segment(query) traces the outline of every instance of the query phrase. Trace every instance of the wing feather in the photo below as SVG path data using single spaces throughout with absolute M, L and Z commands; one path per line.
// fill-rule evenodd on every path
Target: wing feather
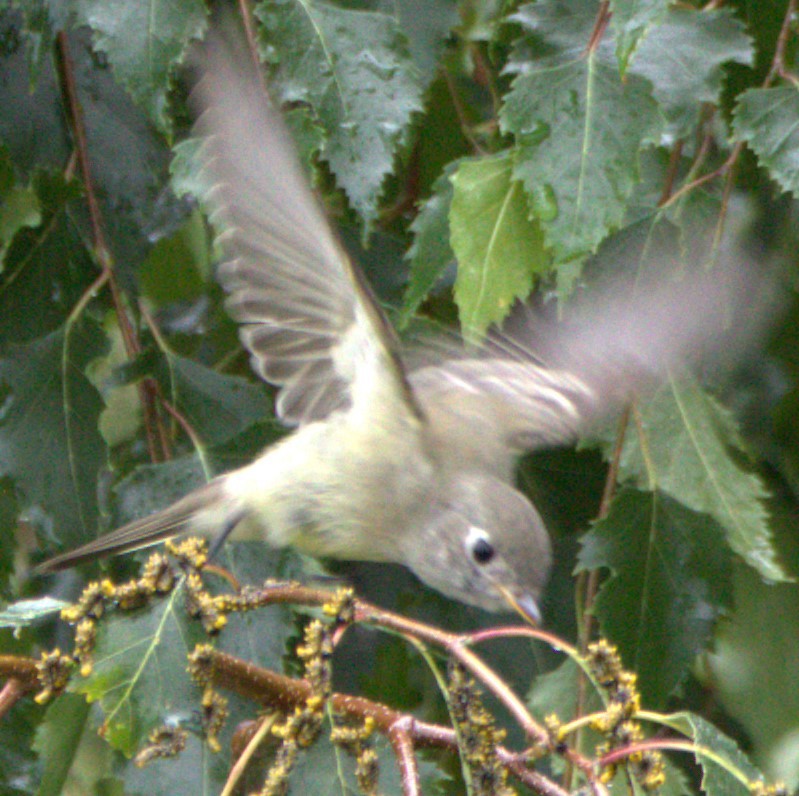
M 398 408 L 419 413 L 397 355 L 395 337 L 378 304 L 338 241 L 308 183 L 280 114 L 273 107 L 250 57 L 221 35 L 210 38 L 204 54 L 204 73 L 193 98 L 201 111 L 195 130 L 204 143 L 199 149 L 203 173 L 213 185 L 207 196 L 215 225 L 222 230 L 218 240 L 226 261 L 218 268 L 218 278 L 228 295 L 226 308 L 241 325 L 240 335 L 256 374 L 280 387 L 276 407 L 283 421 L 299 425 L 351 406 L 356 395 L 368 409 L 371 388 L 394 395 Z

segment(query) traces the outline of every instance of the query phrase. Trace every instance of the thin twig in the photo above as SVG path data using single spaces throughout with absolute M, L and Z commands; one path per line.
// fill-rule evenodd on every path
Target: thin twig
M 36 689 L 35 686 L 26 683 L 22 680 L 12 676 L 4 685 L 0 691 L 0 720 L 12 709 L 15 704 L 27 694 Z
M 231 768 L 224 787 L 220 796 L 230 796 L 233 794 L 237 784 L 243 775 L 248 764 L 263 741 L 269 733 L 277 718 L 277 714 L 271 714 L 263 717 L 260 724 L 242 753 Z
M 610 20 L 611 16 L 609 0 L 602 0 L 599 7 L 592 32 L 589 38 L 589 41 L 586 47 L 586 53 L 593 52 L 599 44 L 604 34 L 606 28 Z
M 65 31 L 58 31 L 56 38 L 62 83 L 70 125 L 75 143 L 78 165 L 82 178 L 92 233 L 94 255 L 101 271 L 107 274 L 107 283 L 127 354 L 131 359 L 140 353 L 141 348 L 126 311 L 125 304 L 114 273 L 110 251 L 105 238 L 102 216 L 92 177 L 85 125 L 76 85 L 74 67 L 70 52 L 68 36 Z M 155 461 L 159 460 L 154 429 L 159 425 L 159 418 L 146 383 L 140 383 L 137 388 L 144 413 L 144 426 L 151 458 Z
M 415 719 L 409 716 L 404 716 L 393 724 L 388 733 L 388 737 L 397 760 L 401 775 L 401 780 L 403 792 L 403 796 L 421 796 L 419 773 L 416 758 L 414 753 L 413 734 Z

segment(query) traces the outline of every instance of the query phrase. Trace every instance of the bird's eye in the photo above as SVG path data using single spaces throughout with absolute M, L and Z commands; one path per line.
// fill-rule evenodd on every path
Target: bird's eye
M 478 538 L 472 546 L 472 556 L 477 563 L 482 565 L 491 561 L 495 554 L 495 550 L 492 544 L 485 538 Z

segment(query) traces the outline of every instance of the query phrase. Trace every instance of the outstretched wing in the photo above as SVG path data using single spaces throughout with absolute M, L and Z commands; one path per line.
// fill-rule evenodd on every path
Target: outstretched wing
M 263 378 L 281 388 L 277 400 L 277 414 L 287 423 L 305 423 L 360 401 L 367 408 L 376 391 L 396 397 L 412 411 L 417 409 L 398 359 L 393 332 L 362 277 L 344 252 L 311 190 L 281 116 L 271 105 L 257 67 L 242 47 L 216 35 L 206 46 L 202 78 L 193 96 L 201 113 L 195 129 L 203 142 L 200 156 L 204 174 L 213 185 L 208 195 L 225 260 L 217 275 L 228 295 L 227 309 L 241 325 L 240 337 L 250 353 L 253 369 Z
M 762 302 L 758 308 L 752 300 L 751 281 L 743 264 L 731 264 L 725 273 L 699 273 L 676 281 L 664 275 L 634 283 L 618 281 L 590 296 L 591 303 L 577 308 L 564 322 L 552 323 L 544 321 L 527 307 L 518 306 L 506 330 L 479 350 L 413 371 L 410 380 L 432 422 L 461 406 L 483 406 L 481 413 L 505 445 L 506 455 L 570 442 L 586 432 L 595 421 L 625 403 L 637 390 L 663 377 L 682 362 L 713 354 L 714 363 L 748 347 L 767 321 Z M 502 445 L 496 445 L 493 453 L 475 449 L 466 451 L 462 443 L 459 456 L 494 456 L 504 466 Z M 748 323 L 731 326 L 736 311 L 746 305 Z

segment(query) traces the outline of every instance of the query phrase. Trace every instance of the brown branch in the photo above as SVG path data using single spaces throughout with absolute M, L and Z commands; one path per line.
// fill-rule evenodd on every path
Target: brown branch
M 111 254 L 105 238 L 101 212 L 92 177 L 85 125 L 76 85 L 74 67 L 69 48 L 69 41 L 65 31 L 58 31 L 56 38 L 60 74 L 68 118 L 76 149 L 78 165 L 82 178 L 92 233 L 94 254 L 101 271 L 108 275 L 108 286 L 128 357 L 133 358 L 140 352 L 141 348 L 126 311 L 122 294 L 113 271 Z M 150 393 L 145 383 L 138 385 L 139 398 L 144 410 L 144 426 L 151 458 L 155 461 L 159 460 L 153 431 L 158 425 L 159 419 Z
M 669 163 L 663 188 L 658 204 L 659 208 L 668 200 L 678 173 L 680 161 L 683 149 L 683 140 L 678 140 L 670 152 Z
M 609 0 L 602 0 L 599 7 L 593 29 L 589 38 L 589 41 L 586 47 L 586 53 L 593 52 L 599 44 L 612 15 L 609 4 Z
M 357 599 L 354 603 L 354 621 L 377 626 L 433 644 L 445 650 L 486 687 L 503 704 L 535 746 L 559 755 L 582 771 L 593 789 L 595 777 L 592 762 L 575 750 L 555 748 L 548 731 L 532 717 L 524 704 L 503 679 L 469 648 L 470 644 L 487 636 L 480 634 L 455 634 L 397 615 Z M 226 676 L 244 696 L 257 700 L 265 693 L 271 703 L 286 709 L 307 698 L 308 686 L 302 681 L 291 681 L 283 676 L 231 658 L 225 660 L 225 667 L 236 665 L 235 671 L 226 671 Z M 330 601 L 330 592 L 289 583 L 268 584 L 246 596 L 249 608 L 272 604 L 324 605 Z M 339 695 L 332 706 L 365 717 L 370 715 L 386 734 L 395 722 L 403 719 L 403 714 L 360 697 Z M 416 722 L 413 728 L 413 738 L 417 741 L 450 748 L 456 741 L 454 732 Z M 533 628 L 509 628 L 506 635 L 523 635 L 551 642 L 556 648 L 564 649 L 563 642 L 551 635 Z
M 400 768 L 402 788 L 404 796 L 421 796 L 420 782 L 417 761 L 414 753 L 413 734 L 413 729 L 416 722 L 412 717 L 403 716 L 400 720 L 394 723 L 388 732 L 388 737 Z
M 542 796 L 569 796 L 569 792 L 559 786 L 551 780 L 526 766 L 524 761 L 518 755 L 506 760 L 500 751 L 499 758 L 506 765 L 508 769 L 519 781 L 533 789 L 534 791 Z
M 0 719 L 8 713 L 18 701 L 36 688 L 26 685 L 22 680 L 15 678 L 10 678 L 0 690 Z
M 37 665 L 37 661 L 27 657 L 11 655 L 0 655 L 0 678 L 8 678 L 0 691 L 0 718 L 7 714 L 16 703 L 27 694 L 37 691 L 40 687 Z
M 334 692 L 329 699 L 333 710 L 361 720 L 372 719 L 377 729 L 388 738 L 397 757 L 402 777 L 404 795 L 420 793 L 414 750 L 419 747 L 438 748 L 454 752 L 458 750 L 458 741 L 455 731 L 449 728 L 420 721 L 382 704 L 363 697 Z M 292 678 L 260 667 L 221 651 L 213 651 L 210 669 L 211 682 L 218 687 L 233 691 L 246 698 L 288 713 L 306 702 L 313 694 L 312 686 L 305 680 Z M 565 792 L 554 783 L 525 765 L 525 757 L 499 746 L 497 752 L 500 760 L 514 776 L 549 796 L 565 796 Z M 594 779 L 591 769 L 586 769 L 589 780 Z
M 764 88 L 769 87 L 775 78 L 778 76 L 794 84 L 798 83 L 796 77 L 789 72 L 785 65 L 785 56 L 786 50 L 791 33 L 791 26 L 796 17 L 797 7 L 797 0 L 789 0 L 784 19 L 777 40 L 770 70 L 763 84 Z

